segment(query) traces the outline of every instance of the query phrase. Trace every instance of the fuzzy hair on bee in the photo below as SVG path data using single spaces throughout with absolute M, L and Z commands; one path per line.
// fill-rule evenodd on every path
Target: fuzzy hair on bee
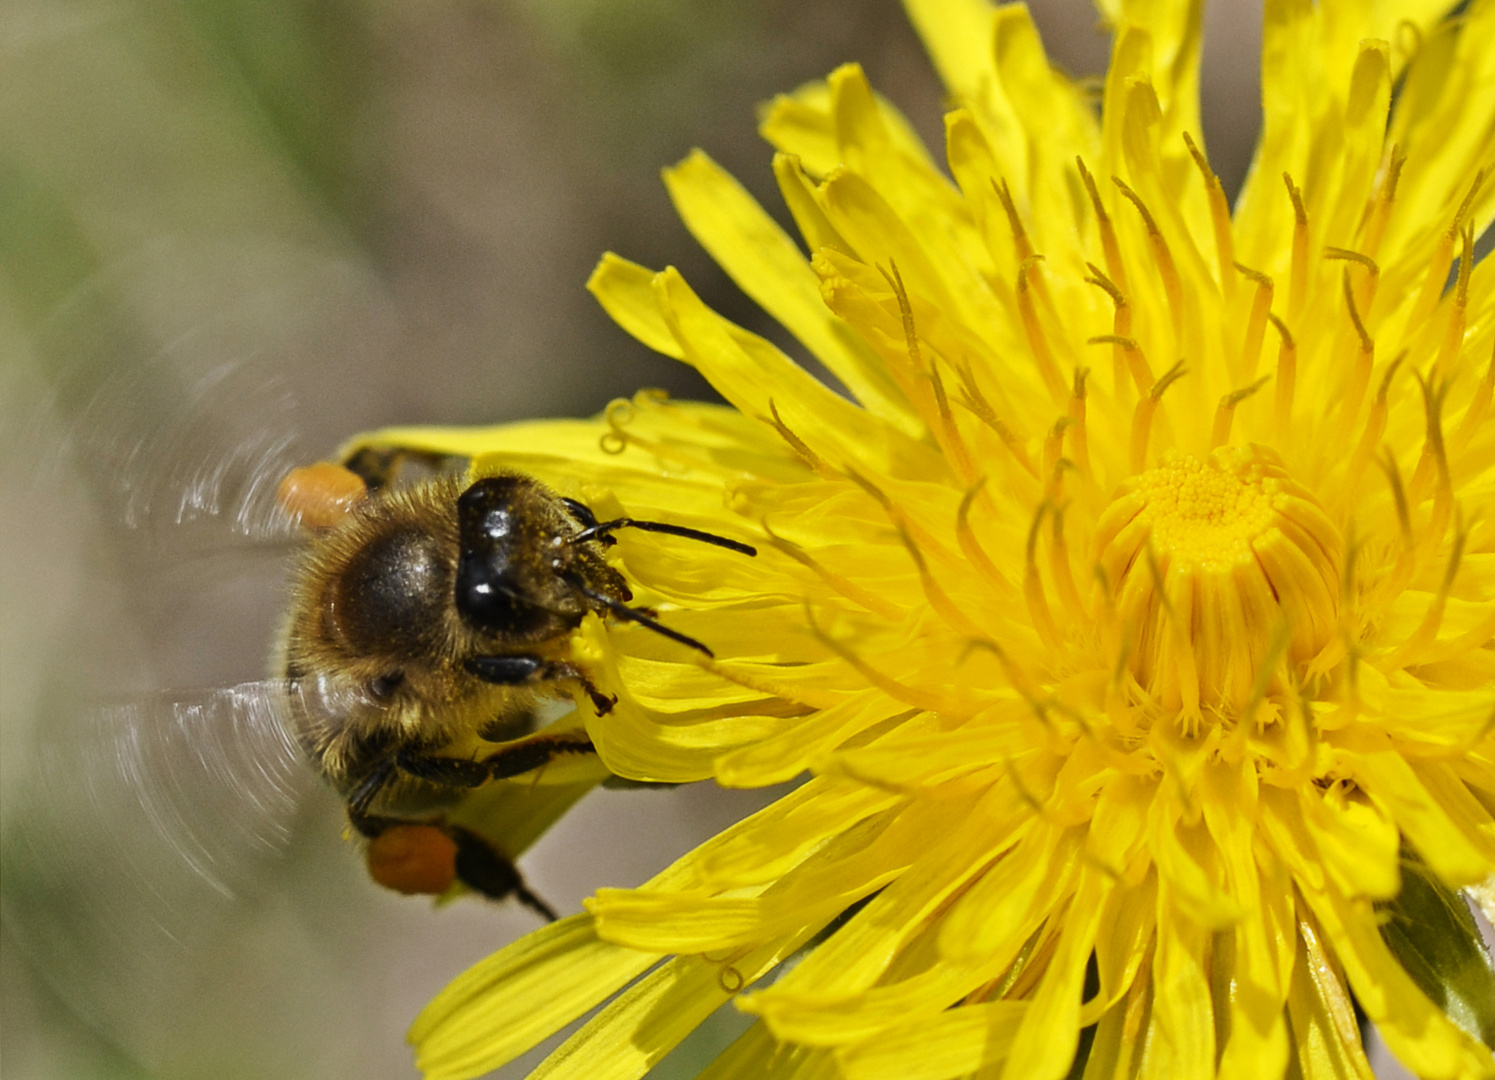
M 351 824 L 370 841 L 369 862 L 374 879 L 400 891 L 439 892 L 454 878 L 490 896 L 515 895 L 549 916 L 553 913 L 527 891 L 506 855 L 468 830 L 448 824 L 444 814 L 480 785 L 538 769 L 559 755 L 595 753 L 584 732 L 531 735 L 539 707 L 581 688 L 601 715 L 613 704 L 570 659 L 570 635 L 589 613 L 636 622 L 678 643 L 710 655 L 709 647 L 659 622 L 653 612 L 628 606 L 633 591 L 605 555 L 615 529 L 627 528 L 672 535 L 754 555 L 749 545 L 682 526 L 625 517 L 599 523 L 589 508 L 518 472 L 501 472 L 473 480 L 447 475 L 400 486 L 389 482 L 398 454 L 336 466 L 323 464 L 294 471 L 281 487 L 281 502 L 309 526 L 312 540 L 298 567 L 273 673 L 300 687 L 316 686 L 315 700 L 342 704 L 303 711 L 296 725 L 303 747 L 324 777 L 346 802 Z
M 511 738 L 522 734 L 535 706 L 558 693 L 557 680 L 580 677 L 565 661 L 566 636 L 596 605 L 572 581 L 621 605 L 632 593 L 594 543 L 569 543 L 585 527 L 555 494 L 532 478 L 508 472 L 469 487 L 456 477 L 385 489 L 355 503 L 342 521 L 314 541 L 300 566 L 282 642 L 280 674 L 295 681 L 316 673 L 365 694 L 371 707 L 350 715 L 340 729 L 315 731 L 311 752 L 331 784 L 346 796 L 376 758 L 391 746 L 458 752 L 471 749 L 474 736 Z M 457 601 L 459 583 L 474 591 L 473 544 L 465 570 L 459 505 L 486 515 L 497 558 L 504 564 L 502 579 L 462 604 Z M 504 662 L 476 658 L 506 658 L 516 682 L 493 682 L 491 670 Z M 462 609 L 481 608 L 481 620 Z

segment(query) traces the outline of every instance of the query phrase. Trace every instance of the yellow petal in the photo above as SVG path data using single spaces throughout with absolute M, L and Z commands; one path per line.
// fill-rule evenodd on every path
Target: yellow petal
M 777 941 L 720 962 L 700 957 L 675 957 L 624 991 L 551 1054 L 530 1076 L 532 1080 L 634 1080 L 647 1072 L 715 1010 L 799 947 L 805 936 Z
M 793 242 L 738 183 L 699 150 L 663 174 L 675 206 L 692 234 L 744 291 L 795 336 L 867 407 L 915 439 L 923 433 L 921 424 L 870 349 L 821 301 L 818 278 Z
M 436 1080 L 461 1080 L 482 1075 L 538 1044 L 658 961 L 658 955 L 644 954 L 598 940 L 590 916 L 578 915 L 555 922 L 516 941 L 460 975 L 422 1011 L 407 1036 L 417 1050 L 417 1064 L 426 1077 Z M 505 993 L 492 992 L 502 984 Z
M 1026 1002 L 994 1001 L 949 1009 L 941 1014 L 882 1032 L 876 1039 L 836 1050 L 836 1057 L 847 1080 L 951 1080 L 1006 1058 L 1029 1006 Z

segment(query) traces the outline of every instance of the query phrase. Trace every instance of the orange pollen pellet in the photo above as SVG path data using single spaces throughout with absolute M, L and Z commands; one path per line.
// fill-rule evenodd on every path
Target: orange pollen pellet
M 455 881 L 457 848 L 455 841 L 439 828 L 428 825 L 411 824 L 390 827 L 370 842 L 367 853 L 367 863 L 371 878 L 380 885 L 406 895 L 438 895 L 445 892 Z
M 356 504 L 368 495 L 364 480 L 350 470 L 329 462 L 321 462 L 292 470 L 282 481 L 277 490 L 277 500 L 284 509 L 306 527 L 317 530 L 329 529 L 337 525 Z

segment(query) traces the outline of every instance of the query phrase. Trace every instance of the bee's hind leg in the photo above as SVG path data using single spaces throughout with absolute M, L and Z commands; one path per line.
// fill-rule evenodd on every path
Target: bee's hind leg
M 451 467 L 452 463 L 467 460 L 427 451 L 395 446 L 364 446 L 342 461 L 342 467 L 362 479 L 370 493 L 400 481 L 402 470 L 412 464 L 421 472 L 432 475 L 439 474 Z
M 543 900 L 527 888 L 520 873 L 511 860 L 476 833 L 460 826 L 450 826 L 445 830 L 457 844 L 455 867 L 457 877 L 470 888 L 494 900 L 501 900 L 511 896 L 553 923 L 558 919 L 557 913 Z
M 414 822 L 359 813 L 350 809 L 349 817 L 353 827 L 370 841 L 366 854 L 370 877 L 378 884 L 406 895 L 442 895 L 458 880 L 471 889 L 494 901 L 512 897 L 552 922 L 559 918 L 552 908 L 528 888 L 511 859 L 472 830 L 456 825 Z

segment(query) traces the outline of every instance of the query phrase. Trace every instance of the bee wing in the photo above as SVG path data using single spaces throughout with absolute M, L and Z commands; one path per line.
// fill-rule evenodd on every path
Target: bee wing
M 213 364 L 184 371 L 164 352 L 141 364 L 118 367 L 89 390 L 67 425 L 58 460 L 82 464 L 96 495 L 137 544 L 179 555 L 231 546 L 238 541 L 286 541 L 295 535 L 295 522 L 275 501 L 279 481 L 307 459 L 295 424 L 296 402 L 284 378 L 265 365 L 229 355 Z
M 81 764 L 88 782 L 86 793 L 99 820 L 120 824 L 121 817 L 135 817 L 212 890 L 231 898 L 244 884 L 238 879 L 247 855 L 277 854 L 288 841 L 290 821 L 313 779 L 292 727 L 288 698 L 293 688 L 272 679 L 179 698 L 161 696 L 101 710 L 93 718 L 94 731 L 82 731 L 84 761 L 74 761 L 75 753 L 45 755 L 42 767 L 53 766 L 54 784 L 67 786 L 69 771 Z
M 319 783 L 300 746 L 289 701 L 298 688 L 275 680 L 190 695 L 159 695 L 99 709 L 62 712 L 36 741 L 23 790 L 12 793 L 2 853 L 7 927 L 69 995 L 75 991 L 93 1000 L 126 1001 L 150 986 L 178 979 L 185 956 L 218 938 L 249 901 L 273 891 L 277 867 Z
M 36 739 L 27 789 L 19 796 L 15 835 L 6 852 L 21 881 L 60 881 L 79 873 L 87 884 L 69 887 L 100 908 L 99 923 L 113 922 L 108 907 L 140 904 L 156 909 L 154 921 L 169 927 L 171 908 L 197 902 L 204 893 L 227 901 L 255 891 L 263 863 L 280 855 L 289 841 L 293 820 L 316 782 L 296 736 L 288 701 L 293 688 L 283 682 L 267 681 L 182 696 L 159 695 L 61 717 Z
M 327 987 L 299 971 L 307 945 L 305 923 L 338 926 L 328 909 L 357 924 L 367 922 L 360 871 L 341 839 L 341 806 L 302 754 L 300 721 L 337 707 L 317 689 L 267 680 L 196 694 L 159 694 L 100 709 L 55 709 L 25 745 L 25 767 L 7 775 L 0 866 L 6 939 L 26 954 L 30 968 L 88 1025 L 146 1059 L 178 1040 L 178 1032 L 192 1025 L 234 1024 L 223 1016 L 239 1007 L 235 987 L 258 1001 L 285 983 L 303 1011 L 309 987 Z M 282 1032 L 295 1032 L 295 1009 L 288 1004 Z
M 43 482 L 83 477 L 90 498 L 148 549 L 164 548 L 175 558 L 196 548 L 216 549 L 242 541 L 291 537 L 294 525 L 276 504 L 275 489 L 288 471 L 313 457 L 301 443 L 297 388 L 304 387 L 313 356 L 327 369 L 354 356 L 327 345 L 328 331 L 368 312 L 379 297 L 354 267 L 292 250 L 212 252 L 164 239 L 125 258 L 107 262 L 70 281 L 71 287 L 27 328 L 37 379 L 16 380 L 14 447 L 26 458 L 40 450 Z

